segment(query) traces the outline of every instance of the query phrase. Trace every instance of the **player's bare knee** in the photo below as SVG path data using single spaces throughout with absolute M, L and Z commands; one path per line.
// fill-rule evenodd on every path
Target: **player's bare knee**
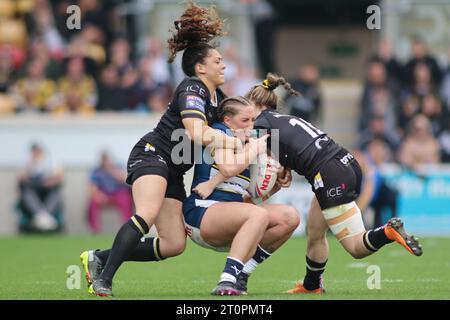
M 355 259 L 361 259 L 366 257 L 366 255 L 361 253 L 362 252 L 358 252 L 354 247 L 352 250 L 347 250 L 348 253 Z
M 310 245 L 314 245 L 323 244 L 327 242 L 326 235 L 320 236 L 321 235 L 316 236 L 309 234 L 308 234 L 307 239 L 307 241 Z
M 167 242 L 167 246 L 162 254 L 163 254 L 164 258 L 172 257 L 177 256 L 183 253 L 185 249 L 186 245 L 186 238 L 184 237 L 178 237 L 175 239 L 171 239 L 171 240 Z
M 306 228 L 307 239 L 308 243 L 315 243 L 322 242 L 326 241 L 326 232 L 323 232 L 315 227 L 310 225 L 309 224 Z
M 261 207 L 254 207 L 252 211 L 249 218 L 250 219 L 257 222 L 261 227 L 265 228 L 264 229 L 268 227 L 270 220 L 269 214 L 267 210 Z
M 350 238 L 343 239 L 341 242 L 341 244 L 348 253 L 355 259 L 361 259 L 367 256 L 364 254 L 359 250 L 358 249 L 357 241 L 356 237 L 348 237 Z
M 300 223 L 300 215 L 296 208 L 290 206 L 286 208 L 285 221 L 285 223 L 287 227 L 290 231 L 292 231 L 296 229 Z

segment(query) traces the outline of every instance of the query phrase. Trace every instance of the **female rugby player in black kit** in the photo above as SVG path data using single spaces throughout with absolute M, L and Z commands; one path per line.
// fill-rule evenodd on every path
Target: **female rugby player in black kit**
M 355 258 L 363 258 L 372 254 L 386 244 L 396 241 L 414 255 L 418 256 L 422 255 L 422 249 L 416 238 L 407 234 L 399 218 L 392 218 L 385 226 L 372 230 L 365 231 L 360 210 L 355 202 L 359 194 L 361 185 L 362 175 L 359 165 L 352 154 L 337 144 L 323 132 L 301 118 L 281 114 L 276 111 L 277 105 L 277 97 L 273 90 L 282 84 L 291 94 L 295 93 L 285 79 L 269 73 L 263 83 L 253 86 L 246 96 L 257 106 L 257 117 L 254 125 L 255 129 L 261 129 L 272 130 L 270 138 L 274 139 L 276 134 L 272 129 L 278 129 L 279 143 L 278 161 L 286 168 L 290 168 L 307 179 L 315 194 L 309 211 L 307 225 L 307 253 L 306 258 L 307 272 L 303 283 L 297 283 L 295 288 L 287 292 L 292 293 L 324 293 L 321 278 L 328 256 L 328 243 L 326 237 L 327 230 L 330 229 L 345 249 Z
M 89 288 L 89 292 L 101 296 L 112 296 L 112 279 L 123 261 L 155 261 L 181 254 L 185 249 L 186 239 L 182 210 L 182 203 L 186 196 L 182 175 L 193 166 L 193 157 L 181 163 L 173 157 L 182 156 L 171 152 L 180 140 L 173 141 L 172 134 L 176 129 L 187 130 L 192 141 L 190 145 L 192 154 L 194 141 L 201 145 L 211 144 L 232 149 L 243 146 L 240 140 L 220 133 L 208 126 L 217 121 L 216 108 L 225 95 L 218 87 L 224 83 L 224 75 L 225 65 L 219 52 L 208 42 L 221 34 L 222 22 L 213 9 L 205 9 L 190 3 L 179 20 L 175 21 L 175 29 L 172 38 L 168 40 L 170 53 L 169 63 L 173 61 L 178 51 L 184 50 L 182 61 L 182 68 L 187 77 L 177 88 L 168 109 L 154 130 L 143 137 L 132 149 L 127 165 L 128 171 L 127 183 L 131 185 L 136 210 L 136 214 L 119 229 L 111 250 L 92 250 L 81 253 L 81 259 L 88 283 L 92 283 Z M 157 229 L 158 237 L 140 241 L 154 223 Z M 260 139 L 257 144 L 262 151 L 265 147 L 265 139 Z M 183 130 L 182 140 L 187 140 Z

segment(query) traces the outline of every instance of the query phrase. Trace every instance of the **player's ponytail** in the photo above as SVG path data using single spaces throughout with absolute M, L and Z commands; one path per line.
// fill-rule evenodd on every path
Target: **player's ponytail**
M 200 7 L 189 1 L 187 8 L 178 20 L 174 21 L 175 30 L 172 30 L 172 36 L 168 41 L 168 46 L 170 54 L 168 60 L 169 64 L 173 62 L 178 52 L 184 50 L 182 61 L 182 68 L 184 73 L 188 76 L 195 76 L 195 65 L 198 63 L 203 63 L 210 49 L 216 49 L 215 45 L 209 44 L 210 41 L 216 37 L 224 35 L 222 31 L 223 23 L 213 7 L 207 9 Z
M 291 95 L 300 95 L 300 93 L 296 91 L 291 87 L 290 83 L 285 80 L 285 78 L 272 73 L 268 73 L 265 80 L 260 84 L 253 86 L 250 91 L 244 96 L 259 106 L 266 106 L 272 109 L 277 109 L 278 98 L 274 91 L 278 86 L 282 85 L 287 92 Z

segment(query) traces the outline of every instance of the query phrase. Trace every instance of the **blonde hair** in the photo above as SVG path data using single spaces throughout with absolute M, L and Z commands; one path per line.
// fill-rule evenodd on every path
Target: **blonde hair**
M 260 84 L 254 86 L 246 93 L 245 97 L 253 102 L 259 106 L 267 106 L 268 108 L 275 109 L 277 108 L 278 98 L 274 91 L 278 86 L 283 85 L 284 89 L 288 91 L 288 94 L 297 96 L 301 94 L 292 88 L 289 82 L 286 81 L 285 78 L 272 73 L 268 73 L 265 80 Z

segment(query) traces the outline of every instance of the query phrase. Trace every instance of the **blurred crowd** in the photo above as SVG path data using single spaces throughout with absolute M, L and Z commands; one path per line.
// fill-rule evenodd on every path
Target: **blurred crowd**
M 125 28 L 118 12 L 118 1 L 81 0 L 71 1 L 29 0 L 1 0 L 0 5 L 0 113 L 44 112 L 49 113 L 78 113 L 87 114 L 100 111 L 158 112 L 165 111 L 173 90 L 183 77 L 179 61 L 171 65 L 167 64 L 164 40 L 156 38 L 148 38 L 143 49 L 134 47 L 136 35 L 129 34 L 130 28 Z M 224 43 L 221 48 L 228 67 L 227 74 L 228 80 L 232 80 L 225 90 L 230 94 L 241 94 L 256 82 L 253 70 L 239 62 L 235 48 L 231 43 Z M 81 28 L 70 30 L 66 25 L 69 15 L 66 11 L 69 4 L 79 5 L 81 14 Z
M 97 111 L 161 111 L 165 109 L 171 93 L 172 83 L 171 75 L 166 62 L 161 41 L 157 39 L 149 39 L 143 54 L 137 57 L 136 49 L 130 43 L 130 35 L 126 33 L 118 14 L 117 1 L 80 0 L 76 1 L 22 0 L 15 1 L 2 0 L 0 8 L 0 112 L 91 113 Z M 81 28 L 70 30 L 66 24 L 69 15 L 66 11 L 69 4 L 79 5 L 81 14 Z
M 388 42 L 381 42 L 377 53 L 368 61 L 367 72 L 360 108 L 358 148 L 365 151 L 370 150 L 372 143 L 384 145 L 387 160 L 398 162 L 407 168 L 416 172 L 420 172 L 424 166 L 437 164 L 441 162 L 450 162 L 450 129 L 449 122 L 450 92 L 450 68 L 442 69 L 433 55 L 429 50 L 424 40 L 419 38 L 413 38 L 411 45 L 412 50 L 410 60 L 405 64 L 401 64 L 392 53 L 391 47 Z
M 409 60 L 403 65 L 392 53 L 391 46 L 386 40 L 380 43 L 378 50 L 368 61 L 359 110 L 357 143 L 354 148 L 365 153 L 375 152 L 382 153 L 385 162 L 396 162 L 413 171 L 420 172 L 424 166 L 450 162 L 450 66 L 444 69 L 439 66 L 437 60 L 429 50 L 424 40 L 415 37 L 411 44 L 412 52 Z M 321 119 L 321 92 L 319 84 L 320 73 L 318 67 L 312 64 L 304 64 L 298 70 L 296 78 L 289 79 L 293 88 L 301 92 L 301 96 L 287 98 L 285 105 L 291 113 L 313 123 Z

